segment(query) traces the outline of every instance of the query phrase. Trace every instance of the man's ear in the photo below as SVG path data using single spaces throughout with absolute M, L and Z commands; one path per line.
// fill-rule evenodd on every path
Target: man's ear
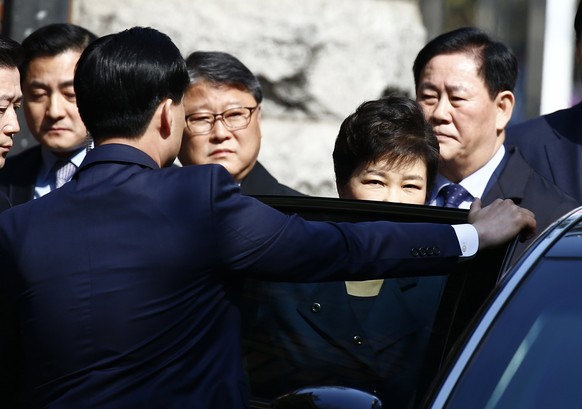
M 511 118 L 513 110 L 515 103 L 515 99 L 514 94 L 510 91 L 502 91 L 497 95 L 496 100 L 497 113 L 496 126 L 499 135 L 505 129 Z
M 174 120 L 174 113 L 172 107 L 173 101 L 170 99 L 166 99 L 162 104 L 161 108 L 160 125 L 160 130 L 163 137 L 166 138 L 170 136 L 172 131 L 172 128 Z

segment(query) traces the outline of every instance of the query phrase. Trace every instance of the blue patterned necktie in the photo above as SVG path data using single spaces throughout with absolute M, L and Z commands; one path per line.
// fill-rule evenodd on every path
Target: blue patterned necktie
M 457 208 L 466 200 L 469 195 L 468 191 L 465 188 L 458 184 L 449 184 L 444 187 L 439 191 L 439 195 L 444 199 L 444 207 L 453 208 Z

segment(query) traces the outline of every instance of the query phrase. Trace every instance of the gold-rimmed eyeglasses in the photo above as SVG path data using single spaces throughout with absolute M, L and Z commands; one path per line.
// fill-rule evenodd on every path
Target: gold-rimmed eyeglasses
M 216 121 L 220 120 L 229 132 L 246 128 L 249 124 L 253 113 L 259 106 L 259 104 L 254 107 L 238 107 L 229 109 L 221 113 L 217 114 L 206 112 L 200 112 L 191 114 L 186 117 L 186 125 L 191 134 L 206 134 L 210 132 L 214 126 Z

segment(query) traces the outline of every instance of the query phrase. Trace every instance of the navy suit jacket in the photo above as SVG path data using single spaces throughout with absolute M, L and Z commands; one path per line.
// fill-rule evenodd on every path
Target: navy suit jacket
M 92 408 L 146 407 L 151 408 L 245 408 L 248 404 L 241 360 L 239 299 L 242 277 L 289 281 L 355 280 L 410 274 L 437 274 L 451 270 L 461 252 L 453 228 L 447 225 L 420 224 L 308 222 L 296 216 L 285 215 L 240 192 L 240 188 L 221 165 L 160 168 L 143 152 L 126 145 L 103 145 L 90 151 L 72 181 L 41 198 L 0 213 L 0 394 L 8 407 L 18 407 L 9 399 L 17 395 L 25 407 Z M 436 247 L 438 254 L 420 256 L 417 248 Z
M 7 159 L 4 167 L 0 173 L 0 191 L 6 194 L 14 206 L 34 199 L 34 190 L 36 182 L 36 178 L 42 164 L 41 145 L 37 145 Z
M 518 146 L 524 158 L 538 173 L 552 182 L 566 193 L 582 203 L 582 102 L 570 108 L 558 111 L 532 119 L 522 123 L 507 128 L 507 144 Z
M 518 205 L 534 212 L 536 218 L 538 234 L 560 217 L 580 205 L 577 201 L 565 194 L 554 185 L 535 172 L 529 164 L 525 161 L 516 147 L 506 146 L 506 154 L 485 191 L 482 200 L 484 207 L 499 198 L 506 199 L 511 199 Z M 525 242 L 517 244 L 513 260 L 521 255 L 525 249 L 534 239 L 533 238 Z

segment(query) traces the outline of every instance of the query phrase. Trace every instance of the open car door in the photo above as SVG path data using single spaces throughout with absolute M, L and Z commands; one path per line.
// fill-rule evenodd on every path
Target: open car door
M 418 404 L 432 382 L 455 343 L 476 313 L 507 267 L 505 260 L 511 259 L 513 242 L 497 248 L 480 252 L 474 258 L 459 263 L 445 278 L 445 283 L 439 300 L 435 305 L 435 316 L 432 329 L 415 394 Z M 369 201 L 311 197 L 258 196 L 259 200 L 287 214 L 297 214 L 308 220 L 344 222 L 355 222 L 383 220 L 396 222 L 461 224 L 467 222 L 468 210 L 463 210 L 426 206 Z M 253 396 L 251 405 L 254 409 L 271 407 L 272 401 L 263 399 L 259 396 Z M 247 367 L 249 377 L 251 380 L 257 367 Z M 324 386 L 311 384 L 307 378 L 304 387 L 313 387 Z M 409 276 L 414 277 L 419 276 L 412 270 Z M 395 407 L 389 402 L 384 402 L 387 407 Z M 280 376 L 274 372 L 272 376 Z

